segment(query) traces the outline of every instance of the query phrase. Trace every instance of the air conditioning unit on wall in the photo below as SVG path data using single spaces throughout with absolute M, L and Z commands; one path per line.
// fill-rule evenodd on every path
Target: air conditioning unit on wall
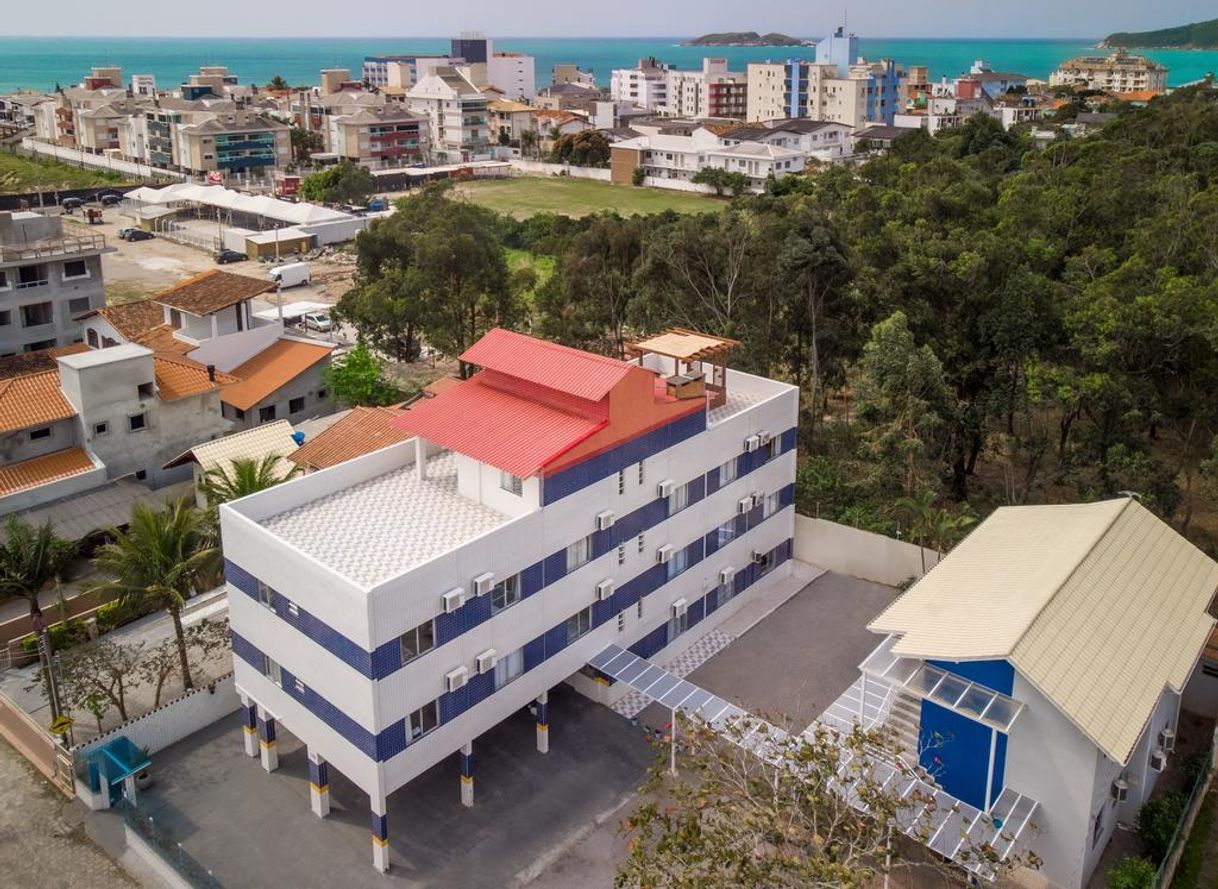
M 453 613 L 463 605 L 465 592 L 463 588 L 457 587 L 443 594 L 442 599 L 443 612 L 447 614 Z
M 675 482 L 671 479 L 666 479 L 658 483 L 657 488 L 657 494 L 659 497 L 664 498 L 671 496 L 675 488 Z
M 488 673 L 495 668 L 497 660 L 497 654 L 496 649 L 488 649 L 477 656 L 476 663 L 477 673 L 482 674 Z
M 729 566 L 720 570 L 719 575 L 719 582 L 724 585 L 732 583 L 734 579 L 735 572 L 733 568 Z
M 1128 793 L 1128 783 L 1122 776 L 1113 781 L 1110 789 L 1113 800 L 1120 802 L 1126 800 Z
M 596 515 L 596 531 L 602 531 L 607 530 L 613 526 L 615 522 L 615 515 L 613 511 L 607 510 Z
M 1162 748 L 1157 748 L 1152 750 L 1149 756 L 1149 767 L 1154 771 L 1161 772 L 1165 769 L 1167 756 L 1166 751 Z
M 686 598 L 679 598 L 672 603 L 671 610 L 674 617 L 679 617 L 687 613 L 688 605 Z
M 744 450 L 747 452 L 755 452 L 760 446 L 760 437 L 757 435 L 752 435 L 744 440 Z
M 461 666 L 445 674 L 445 686 L 447 692 L 453 692 L 460 689 L 466 684 L 468 677 L 468 670 L 465 666 Z
M 606 579 L 596 585 L 596 593 L 597 601 L 605 601 L 612 597 L 615 589 L 615 582 L 611 579 Z
M 738 513 L 742 515 L 746 514 L 752 510 L 754 503 L 751 495 L 741 499 L 738 503 Z
M 484 595 L 490 592 L 494 585 L 494 574 L 490 572 L 486 572 L 477 576 L 473 580 L 473 591 L 475 596 L 479 596 Z
M 1176 735 L 1173 729 L 1167 728 L 1159 732 L 1159 745 L 1167 752 L 1173 751 L 1176 743 Z
M 674 551 L 674 546 L 667 544 L 657 548 L 657 561 L 662 564 L 667 563 L 672 558 Z

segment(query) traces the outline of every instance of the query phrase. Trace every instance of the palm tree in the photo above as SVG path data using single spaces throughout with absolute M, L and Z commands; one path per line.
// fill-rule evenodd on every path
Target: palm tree
M 297 465 L 286 466 L 284 458 L 277 454 L 269 454 L 258 460 L 251 458 L 235 458 L 227 466 L 217 465 L 206 471 L 203 480 L 203 491 L 211 507 L 265 490 L 299 474 L 302 468 Z
M 4 524 L 4 539 L 0 544 L 0 592 L 19 596 L 28 600 L 31 618 L 42 615 L 37 596 L 52 579 L 62 577 L 75 550 L 75 545 L 56 536 L 49 520 L 40 526 L 34 526 L 16 517 L 10 516 Z
M 925 547 L 929 547 L 942 554 L 951 548 L 977 520 L 964 508 L 955 510 L 934 506 L 934 493 L 927 488 L 912 497 L 901 497 L 894 501 L 894 506 L 908 518 L 911 538 L 917 542 L 920 550 L 922 574 L 926 573 Z
M 531 129 L 526 129 L 521 132 L 520 140 L 522 155 L 527 159 L 537 145 L 538 135 L 536 131 Z
M 181 616 L 184 603 L 198 588 L 199 580 L 218 570 L 219 549 L 208 541 L 203 516 L 185 497 L 158 509 L 143 502 L 137 502 L 132 509 L 131 519 L 126 531 L 112 530 L 113 541 L 99 548 L 94 558 L 94 566 L 111 579 L 98 588 L 114 592 L 126 603 L 154 603 L 168 612 L 172 617 L 185 689 L 193 689 Z

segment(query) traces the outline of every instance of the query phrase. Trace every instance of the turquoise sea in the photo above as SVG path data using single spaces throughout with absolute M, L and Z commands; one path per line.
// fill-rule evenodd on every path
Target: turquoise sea
M 23 88 L 42 90 L 78 83 L 94 65 L 120 65 L 126 78 L 135 73 L 154 74 L 161 89 L 172 87 L 201 65 L 225 65 L 244 82 L 264 83 L 277 74 L 296 84 L 314 84 L 322 67 L 349 67 L 357 77 L 364 55 L 387 53 L 447 53 L 448 40 L 433 38 L 119 38 L 0 37 L 0 93 Z M 632 66 L 639 58 L 653 55 L 680 68 L 698 68 L 704 55 L 724 56 L 740 71 L 747 62 L 808 54 L 809 48 L 707 48 L 679 46 L 680 38 L 495 38 L 496 49 L 526 52 L 535 56 L 538 86 L 548 84 L 554 63 L 575 62 L 594 71 L 603 86 L 611 69 Z M 928 65 L 933 79 L 965 72 L 974 59 L 983 59 L 994 68 L 1044 78 L 1065 59 L 1092 50 L 1097 39 L 1053 40 L 1026 38 L 1003 40 L 862 38 L 860 51 L 868 58 L 890 57 L 906 65 Z M 1169 67 L 1169 84 L 1189 83 L 1218 70 L 1218 51 L 1180 51 L 1148 51 L 1144 53 Z

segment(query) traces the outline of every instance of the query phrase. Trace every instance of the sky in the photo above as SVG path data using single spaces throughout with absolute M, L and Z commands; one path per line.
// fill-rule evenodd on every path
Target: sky
M 801 37 L 821 37 L 839 23 L 844 11 L 850 30 L 864 37 L 1100 37 L 1115 31 L 1148 30 L 1194 22 L 1218 15 L 1214 0 L 1072 0 L 1020 0 L 1014 3 L 995 0 L 858 0 L 814 5 L 807 0 L 751 0 L 747 5 L 727 0 L 627 0 L 625 4 L 581 3 L 568 0 L 460 0 L 450 3 L 412 2 L 408 0 L 367 0 L 350 9 L 330 0 L 291 0 L 287 3 L 237 3 L 232 0 L 215 0 L 207 4 L 178 4 L 157 0 L 57 0 L 51 5 L 6 0 L 0 35 L 75 36 L 119 36 L 440 37 L 474 29 L 496 37 L 690 36 L 720 30 L 778 31 Z

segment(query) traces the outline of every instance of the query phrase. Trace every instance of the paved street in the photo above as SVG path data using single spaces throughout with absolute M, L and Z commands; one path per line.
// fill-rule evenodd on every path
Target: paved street
M 10 887 L 26 887 L 42 889 L 105 889 L 137 885 L 84 834 L 79 807 L 73 806 L 4 741 L 0 739 L 0 783 L 5 789 L 5 798 L 0 810 L 0 884 Z

